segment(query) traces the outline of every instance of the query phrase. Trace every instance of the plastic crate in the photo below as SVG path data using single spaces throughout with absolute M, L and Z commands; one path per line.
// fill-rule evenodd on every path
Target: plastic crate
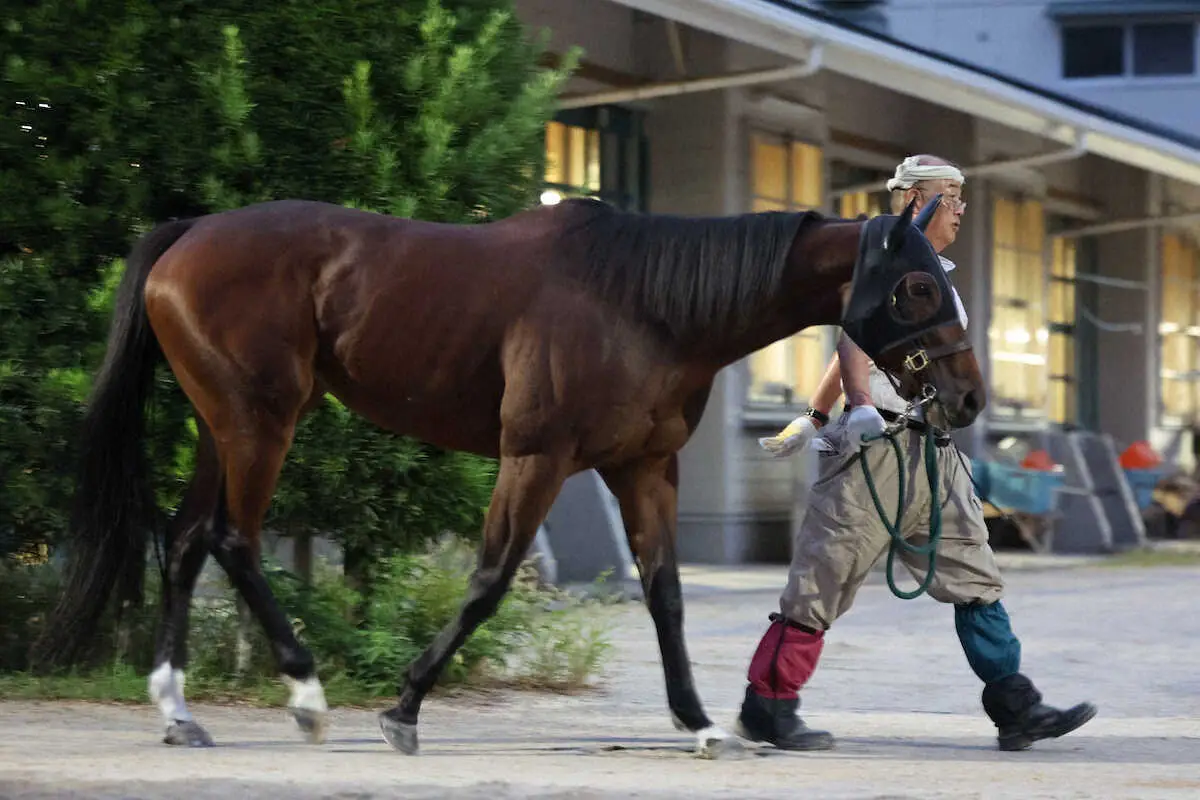
M 1005 510 L 1036 514 L 1047 514 L 1054 510 L 1056 492 L 1063 484 L 1066 475 L 1060 470 L 1053 471 L 1033 470 L 1010 466 L 996 462 L 985 462 L 973 459 L 972 466 L 975 479 L 981 489 L 986 500 Z
M 1123 470 L 1127 481 L 1134 495 L 1136 504 L 1139 509 L 1144 509 L 1152 504 L 1154 489 L 1166 474 L 1166 468 L 1160 467 L 1156 468 L 1130 469 Z

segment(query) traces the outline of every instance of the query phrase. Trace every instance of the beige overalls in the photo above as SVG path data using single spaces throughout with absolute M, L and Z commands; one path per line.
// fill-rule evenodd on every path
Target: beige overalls
M 847 442 L 844 414 L 824 429 L 813 443 L 818 453 L 818 476 L 809 493 L 809 507 L 795 538 L 788 582 L 780 598 L 780 612 L 793 621 L 822 631 L 850 608 L 855 595 L 875 563 L 886 553 L 891 539 L 873 503 L 860 463 L 859 446 Z M 1003 597 L 1003 582 L 989 544 L 981 501 L 976 496 L 965 461 L 952 443 L 937 448 L 939 480 L 938 498 L 942 506 L 942 534 L 937 553 L 935 577 L 927 592 L 936 600 L 947 603 L 992 602 Z M 928 543 L 931 494 L 923 457 L 923 433 L 906 429 L 898 434 L 906 477 L 906 506 L 901 530 L 906 540 L 917 546 Z M 894 448 L 885 439 L 871 444 L 865 453 L 884 511 L 894 520 L 899 476 Z M 893 389 L 886 376 L 872 365 L 870 387 L 875 407 L 901 413 L 906 405 Z M 918 581 L 925 577 L 929 557 L 901 551 L 897 558 Z

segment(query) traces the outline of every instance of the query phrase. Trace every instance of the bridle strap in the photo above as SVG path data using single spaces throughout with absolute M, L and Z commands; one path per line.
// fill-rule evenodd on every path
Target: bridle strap
M 969 339 L 965 338 L 957 342 L 925 347 L 920 344 L 920 340 L 929 330 L 892 344 L 881 352 L 881 356 L 899 348 L 905 348 L 909 351 L 904 359 L 905 368 L 911 373 L 916 373 L 925 369 L 934 362 L 959 353 L 973 351 L 973 346 Z
M 927 369 L 935 362 L 959 353 L 973 351 L 973 346 L 968 338 L 957 342 L 929 347 L 923 347 L 918 343 L 923 333 L 914 337 L 906 339 L 883 350 L 880 355 L 909 345 L 909 351 L 903 361 L 904 368 L 911 375 L 915 376 Z M 886 370 L 882 370 L 896 391 L 900 394 L 900 387 L 896 379 Z
M 930 362 L 936 361 L 958 353 L 965 352 L 973 350 L 973 346 L 968 339 L 953 343 L 940 345 L 930 348 L 917 348 L 916 352 L 924 352 Z

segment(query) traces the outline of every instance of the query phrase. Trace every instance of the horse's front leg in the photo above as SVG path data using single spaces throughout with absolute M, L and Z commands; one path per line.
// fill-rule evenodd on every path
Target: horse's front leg
M 709 719 L 696 690 L 684 635 L 684 611 L 675 546 L 677 511 L 677 457 L 673 455 L 643 460 L 617 469 L 602 470 L 601 474 L 619 502 L 631 551 L 636 559 L 648 609 L 656 628 L 664 672 L 668 703 L 676 728 L 697 734 L 697 755 L 711 758 L 736 755 L 744 750 L 740 742 Z
M 547 455 L 501 457 L 497 481 L 485 521 L 479 563 L 471 577 L 466 598 L 456 618 L 443 628 L 422 654 L 409 665 L 397 705 L 378 716 L 385 740 L 398 750 L 411 755 L 419 750 L 417 728 L 420 706 L 446 664 L 477 627 L 494 614 L 569 471 L 565 459 Z

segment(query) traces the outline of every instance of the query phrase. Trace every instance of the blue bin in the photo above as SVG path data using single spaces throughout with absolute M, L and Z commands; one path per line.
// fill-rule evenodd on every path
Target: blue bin
M 1015 467 L 996 462 L 984 462 L 972 458 L 972 466 L 975 479 L 987 500 L 1002 509 L 1033 514 L 1047 514 L 1054 510 L 1056 490 L 1064 484 L 1065 476 L 1061 470 L 1052 472 Z
M 1166 475 L 1166 468 L 1127 469 L 1122 470 L 1133 493 L 1137 507 L 1141 510 L 1147 508 L 1153 501 L 1153 492 L 1158 483 Z
M 971 458 L 970 462 L 973 480 L 978 490 L 985 496 L 989 494 L 988 462 L 975 458 Z

